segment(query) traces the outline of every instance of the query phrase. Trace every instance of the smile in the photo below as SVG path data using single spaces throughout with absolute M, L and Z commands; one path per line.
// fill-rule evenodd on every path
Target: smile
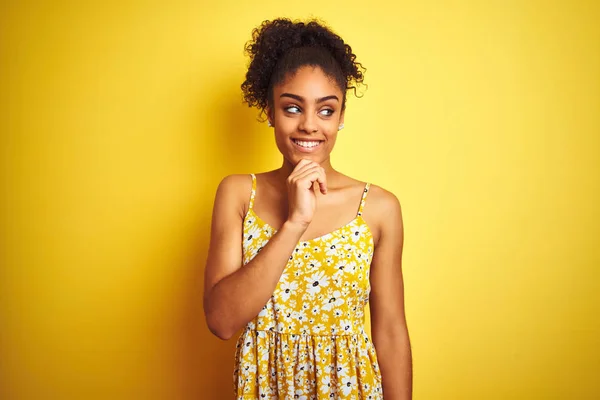
M 310 152 L 314 151 L 319 148 L 323 141 L 305 141 L 294 139 L 292 139 L 293 144 L 294 142 L 295 147 L 304 152 Z

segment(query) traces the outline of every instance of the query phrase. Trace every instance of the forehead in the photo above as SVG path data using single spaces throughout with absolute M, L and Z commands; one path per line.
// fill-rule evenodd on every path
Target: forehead
M 285 80 L 274 88 L 274 93 L 293 93 L 308 98 L 319 98 L 335 94 L 341 98 L 341 90 L 335 80 L 331 77 L 325 74 L 320 67 L 312 66 L 304 66 L 299 68 L 296 72 L 287 76 Z

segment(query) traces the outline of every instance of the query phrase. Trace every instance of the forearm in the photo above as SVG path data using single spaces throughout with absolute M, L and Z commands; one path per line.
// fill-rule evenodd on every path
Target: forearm
M 205 299 L 205 310 L 209 327 L 213 333 L 224 339 L 228 339 L 257 315 L 271 296 L 289 259 L 306 228 L 301 226 L 286 222 L 273 236 L 259 253 L 247 264 L 221 280 L 211 289 Z
M 398 333 L 385 333 L 377 335 L 373 334 L 373 341 L 378 356 L 378 360 L 382 376 L 384 398 L 387 400 L 408 400 L 412 399 L 412 357 L 409 337 L 406 330 L 402 330 Z

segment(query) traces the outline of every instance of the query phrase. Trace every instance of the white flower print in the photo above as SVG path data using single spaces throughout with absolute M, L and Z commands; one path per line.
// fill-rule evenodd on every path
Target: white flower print
M 339 363 L 335 368 L 336 374 L 339 380 L 340 379 L 349 375 L 349 369 L 347 363 Z
M 247 373 L 249 375 L 253 375 L 257 370 L 257 365 L 255 364 L 247 364 L 245 368 L 245 373 Z
M 321 392 L 324 393 L 329 393 L 331 389 L 332 384 L 331 381 L 331 376 L 330 374 L 326 374 L 322 377 L 321 382 Z
M 329 256 L 333 256 L 337 255 L 338 252 L 340 247 L 342 247 L 342 244 L 340 243 L 340 239 L 336 237 L 333 238 L 333 239 L 326 242 L 326 255 Z
M 308 262 L 307 267 L 312 270 L 313 270 L 317 269 L 321 267 L 321 264 L 318 260 L 314 259 L 313 259 Z
M 341 293 L 338 289 L 331 294 L 331 295 L 324 299 L 324 303 L 322 307 L 322 309 L 329 311 L 333 308 L 341 306 L 344 302 L 343 298 L 341 297 Z
M 261 237 L 256 243 L 258 247 L 257 251 L 261 251 L 260 250 L 265 247 L 268 242 L 268 239 Z
M 310 329 L 309 325 L 305 325 L 307 324 L 301 326 L 303 327 L 300 328 L 300 332 L 302 335 L 306 335 L 310 333 Z
M 288 274 L 287 272 L 283 272 L 280 277 L 279 282 L 284 283 L 282 282 L 287 282 L 288 280 Z
M 341 387 L 340 389 L 344 395 L 344 396 L 348 396 L 356 386 L 357 384 L 357 380 L 355 375 L 349 376 L 347 375 L 341 378 Z
M 355 247 L 353 243 L 347 243 L 343 245 L 343 251 L 347 253 L 355 251 Z
M 351 332 L 352 325 L 351 324 L 349 321 L 344 319 L 339 321 L 339 329 L 341 333 L 347 333 Z
M 243 355 L 246 355 L 253 350 L 253 341 L 250 339 L 252 338 L 247 337 L 244 342 L 243 345 Z
M 285 331 L 285 324 L 284 322 L 280 322 L 277 324 L 276 331 L 282 333 Z
M 367 230 L 366 226 L 362 224 L 358 225 L 356 225 L 352 226 L 352 231 L 351 240 L 355 243 L 364 236 L 364 234 Z
M 346 272 L 347 261 L 344 258 L 336 263 L 334 267 L 336 271 L 334 275 L 336 277 L 338 277 Z
M 308 281 L 307 290 L 312 296 L 320 292 L 322 287 L 327 287 L 329 284 L 329 278 L 324 271 L 314 273 L 311 277 L 305 278 L 306 283 Z
M 347 263 L 345 271 L 349 273 L 355 274 L 357 271 L 358 270 L 357 263 L 353 261 Z
M 327 366 L 326 364 L 324 371 L 326 376 L 331 376 L 336 370 L 334 365 L 332 365 L 328 364 Z
M 268 361 L 269 357 L 269 351 L 268 347 L 261 347 L 259 350 L 259 360 L 264 361 Z
M 313 326 L 313 330 L 312 330 L 314 334 L 321 334 L 325 329 L 325 325 L 321 323 L 318 323 Z
M 291 281 L 289 282 L 283 282 L 280 286 L 280 296 L 283 301 L 288 301 L 290 297 L 290 295 L 298 289 L 298 283 L 295 281 Z
M 302 323 L 306 322 L 308 318 L 307 317 L 306 313 L 302 310 L 300 311 L 293 311 L 292 314 L 292 318 L 296 320 L 300 323 Z
M 258 240 L 261 234 L 261 228 L 256 225 L 252 225 L 248 230 L 245 236 L 245 240 L 250 243 L 255 240 Z

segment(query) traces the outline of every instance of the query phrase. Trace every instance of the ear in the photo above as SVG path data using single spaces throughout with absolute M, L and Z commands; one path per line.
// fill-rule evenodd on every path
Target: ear
M 274 122 L 274 117 L 272 109 L 270 107 L 266 107 L 268 108 L 265 108 L 265 114 L 267 118 L 267 122 L 272 126 Z
M 344 123 L 345 109 L 343 109 L 340 114 L 339 125 L 343 125 Z

